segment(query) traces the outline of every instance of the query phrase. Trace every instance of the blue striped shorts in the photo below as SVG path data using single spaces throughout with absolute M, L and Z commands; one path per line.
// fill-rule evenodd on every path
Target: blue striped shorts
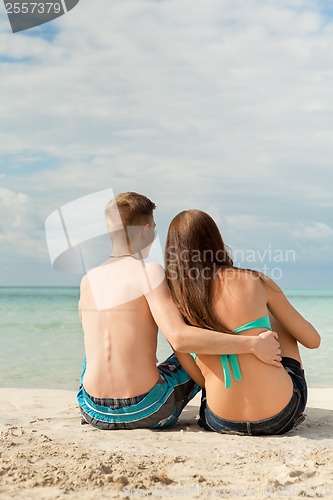
M 201 389 L 190 377 L 180 364 L 175 354 L 173 354 L 157 367 L 160 375 L 159 380 L 149 392 L 133 398 L 117 399 L 111 398 L 101 399 L 90 396 L 84 389 L 82 381 L 85 370 L 85 362 L 81 378 L 81 385 L 77 397 L 83 419 L 94 427 L 105 430 L 146 428 L 155 429 L 163 429 L 171 426 L 176 423 L 181 412 L 187 404 Z

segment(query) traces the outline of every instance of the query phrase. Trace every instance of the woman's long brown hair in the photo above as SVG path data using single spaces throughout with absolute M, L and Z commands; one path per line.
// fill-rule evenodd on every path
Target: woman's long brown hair
M 214 309 L 214 292 L 216 288 L 216 282 L 215 278 L 219 271 L 222 279 L 221 269 L 233 268 L 233 261 L 223 240 L 215 221 L 206 213 L 199 210 L 188 210 L 180 213 L 171 221 L 168 232 L 165 252 L 166 278 L 174 301 L 181 312 L 187 324 L 203 328 L 224 332 L 233 333 L 216 316 Z

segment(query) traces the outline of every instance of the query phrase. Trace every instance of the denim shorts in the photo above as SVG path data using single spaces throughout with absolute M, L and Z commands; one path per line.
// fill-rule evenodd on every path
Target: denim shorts
M 241 422 L 224 419 L 218 416 L 208 407 L 204 391 L 203 390 L 200 412 L 199 426 L 207 430 L 222 433 L 245 435 L 276 435 L 283 434 L 289 431 L 296 425 L 303 421 L 305 417 L 303 414 L 307 400 L 307 386 L 303 370 L 299 362 L 293 358 L 283 357 L 281 362 L 284 368 L 290 376 L 293 383 L 293 394 L 287 406 L 274 416 L 263 420 L 247 422 Z

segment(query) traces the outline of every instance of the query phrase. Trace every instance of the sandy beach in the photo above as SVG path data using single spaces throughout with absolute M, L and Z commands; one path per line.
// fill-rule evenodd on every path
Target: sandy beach
M 177 426 L 167 431 L 136 430 L 132 431 L 100 431 L 87 425 L 81 425 L 75 392 L 54 390 L 0 389 L 1 402 L 0 423 L 0 498 L 56 499 L 129 498 L 218 498 L 281 498 L 314 497 L 333 498 L 333 389 L 310 389 L 306 420 L 285 436 L 263 437 L 220 435 L 201 430 L 196 424 L 199 401 L 198 397 L 185 409 Z

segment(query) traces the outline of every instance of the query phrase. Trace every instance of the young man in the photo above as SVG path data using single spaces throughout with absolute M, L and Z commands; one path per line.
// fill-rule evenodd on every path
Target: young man
M 157 332 L 159 327 L 175 351 L 212 354 L 253 353 L 262 361 L 280 367 L 279 345 L 274 332 L 264 332 L 257 337 L 235 336 L 188 326 L 173 302 L 164 275 L 164 269 L 158 264 L 144 261 L 154 240 L 155 226 L 153 214 L 156 205 L 143 195 L 130 192 L 118 195 L 106 206 L 106 221 L 113 245 L 112 254 L 106 262 L 88 272 L 81 281 L 81 292 L 79 308 L 84 334 L 86 361 L 81 378 L 81 386 L 77 396 L 83 418 L 87 422 L 100 429 L 164 428 L 175 423 L 185 405 L 200 389 L 181 366 L 176 356 L 172 356 L 156 367 Z

